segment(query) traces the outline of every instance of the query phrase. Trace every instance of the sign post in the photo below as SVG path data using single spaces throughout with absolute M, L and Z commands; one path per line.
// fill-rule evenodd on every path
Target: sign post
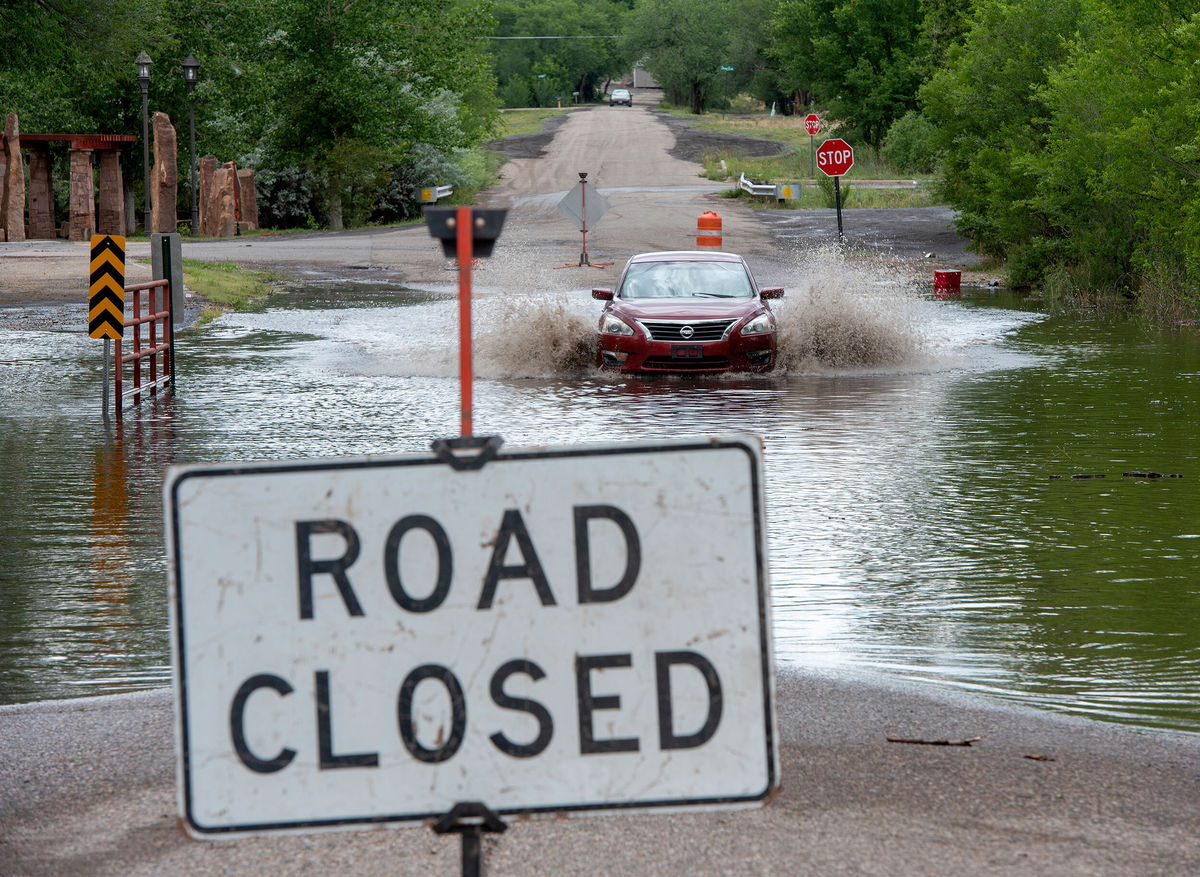
M 560 201 L 557 206 L 559 211 L 569 218 L 573 220 L 582 233 L 582 250 L 578 265 L 561 267 L 593 267 L 589 260 L 586 243 L 586 237 L 589 224 L 594 225 L 607 211 L 608 203 L 602 194 L 594 190 L 589 195 L 587 187 L 587 172 L 578 172 L 579 182 Z M 594 267 L 600 267 L 612 264 L 613 263 L 597 263 Z
M 171 576 L 171 623 L 178 729 L 178 801 L 188 833 L 199 838 L 391 824 L 417 826 L 454 813 L 466 816 L 561 815 L 693 807 L 725 809 L 763 806 L 779 785 L 760 442 L 753 436 L 719 435 L 652 443 L 494 449 L 486 464 L 462 465 L 435 443 L 435 454 L 171 468 L 164 489 Z
M 838 138 L 825 141 L 816 151 L 817 166 L 828 176 L 832 177 L 834 181 L 835 203 L 837 213 L 838 235 L 839 244 L 844 242 L 841 204 L 840 177 L 846 173 L 854 164 L 854 155 L 852 147 L 842 139 Z
M 89 338 L 104 338 L 102 415 L 107 421 L 109 413 L 108 379 L 111 361 L 111 340 L 122 338 L 124 326 L 125 237 L 109 235 L 92 235 L 90 251 L 88 322 Z
M 815 145 L 814 136 L 821 131 L 821 125 L 819 117 L 814 113 L 810 113 L 805 118 L 803 123 L 806 130 L 810 137 L 810 174 L 815 180 Z
M 473 435 L 473 356 L 471 319 L 472 265 L 475 256 L 489 257 L 503 226 L 507 211 L 503 209 L 487 209 L 462 206 L 455 208 L 424 208 L 424 213 L 431 235 L 440 240 L 444 254 L 457 260 L 459 287 L 460 368 L 460 435 L 465 438 Z

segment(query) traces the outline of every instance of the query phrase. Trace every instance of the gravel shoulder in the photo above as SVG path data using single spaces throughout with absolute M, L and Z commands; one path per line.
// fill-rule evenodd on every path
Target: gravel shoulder
M 1200 797 L 1200 742 L 1192 736 L 1134 730 L 1064 718 L 865 677 L 787 671 L 778 680 L 783 791 L 763 810 L 631 814 L 514 821 L 506 833 L 486 841 L 485 873 L 498 876 L 534 873 L 684 875 L 750 874 L 941 875 L 1191 875 L 1200 872 L 1200 845 L 1193 830 Z M 183 837 L 175 817 L 172 709 L 169 691 L 0 708 L 0 873 L 15 875 L 306 874 L 344 870 L 363 875 L 457 873 L 459 843 L 421 828 L 270 836 L 198 842 Z M 979 739 L 968 747 L 888 742 L 888 737 L 932 741 Z

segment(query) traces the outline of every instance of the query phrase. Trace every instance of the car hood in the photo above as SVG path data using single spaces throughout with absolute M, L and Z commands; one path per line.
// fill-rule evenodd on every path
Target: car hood
M 766 309 L 762 300 L 756 296 L 748 298 L 728 299 L 704 298 L 634 299 L 613 299 L 610 306 L 612 311 L 633 319 L 646 320 L 680 319 L 684 320 L 739 319 Z

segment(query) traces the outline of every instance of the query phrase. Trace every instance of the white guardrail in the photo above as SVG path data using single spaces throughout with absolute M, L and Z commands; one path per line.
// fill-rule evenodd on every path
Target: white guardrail
M 758 181 L 748 178 L 743 172 L 740 176 L 738 185 L 740 189 L 751 195 L 759 196 L 772 197 L 780 201 L 787 199 L 798 198 L 800 194 L 800 185 L 787 185 Z
M 416 192 L 417 200 L 422 203 L 435 203 L 442 198 L 450 196 L 453 192 L 452 185 L 420 188 Z

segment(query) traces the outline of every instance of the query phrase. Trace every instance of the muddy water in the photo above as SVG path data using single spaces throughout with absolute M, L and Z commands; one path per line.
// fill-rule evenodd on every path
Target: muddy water
M 781 310 L 783 373 L 765 378 L 626 380 L 590 368 L 591 330 L 599 307 L 583 290 L 567 295 L 482 294 L 477 303 L 476 431 L 517 444 L 643 439 L 738 430 L 764 438 L 776 649 L 779 662 L 871 670 L 1101 719 L 1200 731 L 1200 476 L 1195 439 L 1200 425 L 1200 346 L 1195 332 L 1149 333 L 1126 321 L 1048 319 L 1023 303 L 981 291 L 955 302 L 937 301 L 879 275 L 857 274 L 831 260 L 792 268 Z M 179 395 L 107 427 L 99 415 L 100 344 L 62 331 L 0 331 L 0 703 L 95 694 L 167 684 L 169 669 L 160 489 L 168 463 L 423 451 L 458 428 L 454 302 L 450 290 L 343 284 L 297 289 L 256 313 L 231 315 L 181 336 Z

